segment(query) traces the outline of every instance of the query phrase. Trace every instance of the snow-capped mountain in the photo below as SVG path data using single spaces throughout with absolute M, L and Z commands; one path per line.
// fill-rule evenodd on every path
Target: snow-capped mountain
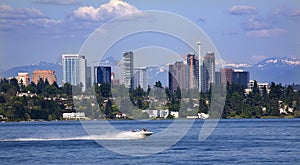
M 265 82 L 269 83 L 272 82 L 286 84 L 300 84 L 300 60 L 298 59 L 286 57 L 275 57 L 273 58 L 269 58 L 261 61 L 254 65 L 243 63 L 242 64 L 229 62 L 225 63 L 225 67 L 230 67 L 236 69 L 241 69 L 250 72 L 250 79 L 256 80 L 259 82 Z M 56 74 L 59 83 L 61 83 L 62 77 L 62 68 L 61 64 L 57 63 L 58 64 L 44 62 L 40 62 L 39 64 L 24 66 L 15 67 L 8 70 L 2 70 L 0 73 L 0 77 L 16 77 L 18 72 L 29 72 L 31 75 L 34 70 L 39 69 L 47 69 L 54 70 Z M 164 86 L 168 86 L 168 71 L 167 67 L 149 67 L 148 70 L 149 81 L 149 85 L 154 85 L 156 81 L 161 81 Z M 105 62 L 106 66 L 107 65 L 117 66 L 116 65 L 118 61 L 113 58 L 107 58 L 101 62 Z
M 260 82 L 273 82 L 285 84 L 290 84 L 294 83 L 296 84 L 300 84 L 300 60 L 295 58 L 285 57 L 272 57 L 274 58 L 269 58 L 261 61 L 256 64 L 252 65 L 248 64 L 229 64 L 231 63 L 224 65 L 227 67 L 231 67 L 235 69 L 241 69 L 246 70 L 250 72 L 250 79 L 256 80 Z
M 300 65 L 300 60 L 294 58 L 284 57 L 276 57 L 272 58 L 266 59 L 256 64 L 255 67 L 263 69 L 268 69 L 276 67 L 280 68 L 293 67 L 299 67 Z
M 223 65 L 226 67 L 228 67 L 240 69 L 244 69 L 252 67 L 252 65 L 251 64 L 241 63 L 227 62 Z

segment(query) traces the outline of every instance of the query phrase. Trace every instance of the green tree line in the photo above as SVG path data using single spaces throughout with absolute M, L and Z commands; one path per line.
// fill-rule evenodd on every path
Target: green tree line
M 38 119 L 49 120 L 61 120 L 64 112 L 75 112 L 72 94 L 85 96 L 95 92 L 97 101 L 96 106 L 91 103 L 89 99 L 83 97 L 80 100 L 80 106 L 75 110 L 88 114 L 90 119 L 109 118 L 114 118 L 116 114 L 124 113 L 133 118 L 147 118 L 148 114 L 142 112 L 142 110 L 151 109 L 167 109 L 171 111 L 179 111 L 180 116 L 194 115 L 198 112 L 209 113 L 211 93 L 200 93 L 196 90 L 186 90 L 178 88 L 174 91 L 170 90 L 166 87 L 163 87 L 160 81 L 156 82 L 151 88 L 150 86 L 145 90 L 139 86 L 135 90 L 130 90 L 121 85 L 115 85 L 111 86 L 110 84 L 95 85 L 84 92 L 81 91 L 82 85 L 73 86 L 66 82 L 61 88 L 56 83 L 50 84 L 47 80 L 43 81 L 41 78 L 37 84 L 32 83 L 26 86 L 19 82 L 14 78 L 9 80 L 3 78 L 0 82 L 0 113 L 6 120 L 15 121 L 34 120 Z M 225 118 L 258 118 L 275 116 L 276 117 L 285 116 L 300 117 L 300 96 L 299 91 L 294 90 L 293 86 L 283 86 L 280 84 L 271 83 L 269 89 L 259 89 L 256 80 L 251 93 L 245 94 L 245 89 L 241 86 L 234 84 L 227 84 L 227 89 L 226 100 L 222 117 Z M 30 92 L 31 96 L 18 96 L 17 94 Z M 284 111 L 280 114 L 280 109 Z M 99 116 L 100 112 L 103 116 Z

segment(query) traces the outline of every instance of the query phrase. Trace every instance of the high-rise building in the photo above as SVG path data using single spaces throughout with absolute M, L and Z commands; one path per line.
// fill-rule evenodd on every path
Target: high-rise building
M 182 62 L 177 62 L 174 64 L 169 65 L 169 89 L 174 91 L 175 89 L 176 91 L 179 86 L 180 88 L 181 89 L 187 89 L 188 87 L 188 83 L 186 74 L 187 70 L 187 65 Z
M 69 83 L 72 85 L 82 85 L 82 90 L 85 91 L 86 87 L 86 61 L 85 56 L 84 56 L 77 54 L 63 54 L 62 57 L 63 75 L 63 83 Z
M 215 83 L 215 57 L 213 52 L 207 52 L 205 56 L 204 57 L 203 62 L 201 68 L 201 91 L 204 92 L 208 92 L 209 90 L 210 85 Z
M 137 88 L 139 85 L 142 89 L 143 88 L 144 91 L 146 91 L 148 87 L 148 72 L 147 68 L 135 68 L 134 71 L 135 69 L 134 80 L 134 88 Z
M 194 54 L 188 54 L 187 57 L 187 72 L 188 84 L 188 88 L 191 89 L 198 89 L 199 87 L 199 61 Z
M 30 83 L 30 77 L 29 73 L 18 73 L 18 83 L 24 85 L 24 86 L 28 86 Z
M 93 70 L 92 72 L 93 67 L 89 66 L 87 66 L 86 69 L 86 87 L 87 89 L 91 87 L 93 84 L 93 77 L 92 79 L 93 75 L 92 77 L 93 73 Z
M 243 86 L 245 88 L 247 88 L 249 80 L 249 72 L 241 70 L 234 70 L 232 77 L 232 80 L 234 84 L 237 84 Z
M 95 69 L 94 74 L 95 72 L 94 79 L 96 84 L 99 85 L 106 83 L 111 84 L 111 67 L 107 66 L 100 66 L 93 68 Z
M 220 68 L 221 76 L 221 83 L 224 85 L 228 84 L 226 83 L 232 84 L 233 80 L 233 69 L 231 68 L 222 68 L 221 70 Z
M 33 70 L 32 81 L 33 82 L 36 84 L 38 84 L 39 80 L 41 79 L 45 82 L 46 80 L 46 78 L 50 85 L 52 85 L 55 81 L 56 83 L 57 79 L 55 75 L 55 72 L 52 70 L 35 70 L 34 72 Z
M 221 73 L 216 71 L 215 74 L 215 85 L 217 86 L 221 86 Z
M 126 88 L 134 89 L 133 88 L 134 83 L 133 85 L 134 78 L 133 76 L 134 74 L 134 59 L 133 52 L 129 51 L 130 52 L 124 52 L 123 55 L 123 81 Z

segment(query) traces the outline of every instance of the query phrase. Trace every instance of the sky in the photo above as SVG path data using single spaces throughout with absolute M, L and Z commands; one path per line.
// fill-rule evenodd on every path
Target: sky
M 91 34 L 99 27 L 117 17 L 148 10 L 164 11 L 176 14 L 190 21 L 204 31 L 214 44 L 223 60 L 238 63 L 245 63 L 254 64 L 266 58 L 273 57 L 290 57 L 300 59 L 300 0 L 228 0 L 224 1 L 216 0 L 127 0 L 122 1 L 117 0 L 13 0 L 0 0 L 0 69 L 8 69 L 17 66 L 37 64 L 41 61 L 51 62 L 55 62 L 65 53 L 76 53 L 80 52 L 82 46 Z M 142 42 L 151 41 L 147 47 L 163 50 L 169 50 L 161 52 L 170 52 L 181 55 L 190 53 L 189 49 L 183 46 L 176 46 L 178 41 L 174 41 L 171 45 L 178 48 L 172 50 L 162 48 L 169 42 L 162 42 L 160 37 L 148 35 L 141 36 L 142 40 L 135 40 L 131 42 L 136 47 L 131 47 L 124 42 L 124 45 L 115 48 L 114 54 L 120 54 L 127 49 L 143 52 L 145 45 L 137 46 Z M 173 29 L 181 27 L 180 25 L 172 24 Z M 137 19 L 139 18 L 133 17 L 127 19 Z M 166 41 L 173 40 L 166 37 Z M 108 39 L 111 34 L 107 34 Z

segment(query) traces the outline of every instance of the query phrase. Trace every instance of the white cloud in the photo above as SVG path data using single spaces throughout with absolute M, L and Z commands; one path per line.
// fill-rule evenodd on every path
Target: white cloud
M 291 16 L 300 16 L 300 9 L 296 10 L 291 13 Z
M 266 37 L 279 36 L 287 33 L 287 30 L 279 28 L 274 28 L 272 29 L 263 29 L 250 31 L 246 33 L 247 36 L 252 37 Z
M 254 30 L 267 29 L 271 28 L 271 25 L 261 20 L 253 18 L 252 18 L 248 20 L 249 21 L 243 24 L 245 29 L 248 30 Z
M 45 17 L 43 13 L 38 10 L 34 8 L 14 8 L 10 6 L 6 5 L 0 5 L 0 19 L 20 19 L 37 18 L 43 18 Z
M 121 0 L 111 0 L 111 1 L 107 3 L 100 6 L 101 7 L 85 6 L 81 7 L 74 11 L 71 17 L 73 19 L 89 21 L 106 21 L 115 17 L 121 16 L 134 13 L 140 11 L 135 7 L 133 6 L 128 3 Z
M 257 11 L 256 7 L 252 6 L 242 5 L 234 5 L 236 6 L 232 6 L 229 10 L 229 13 L 233 15 L 244 15 L 255 14 Z
M 57 20 L 53 20 L 49 19 L 40 11 L 34 8 L 14 8 L 10 6 L 6 5 L 0 5 L 0 29 L 3 30 L 10 31 L 17 30 L 21 30 L 26 31 L 26 29 L 34 28 L 38 27 L 39 28 L 49 28 L 57 25 L 61 23 L 63 21 Z
M 98 7 L 89 6 L 85 6 L 81 7 L 74 11 L 71 16 L 64 18 L 66 19 L 58 20 L 52 19 L 48 17 L 43 13 L 39 10 L 35 8 L 18 8 L 6 5 L 0 5 L 0 33 L 11 34 L 15 32 L 29 35 L 34 34 L 39 34 L 48 35 L 51 37 L 55 35 L 60 36 L 64 36 L 73 34 L 81 38 L 81 37 L 86 35 L 92 32 L 96 28 L 103 23 L 115 17 L 134 13 L 139 11 L 138 9 L 131 5 L 126 2 L 119 0 L 111 0 L 111 1 Z M 55 2 L 55 0 L 42 0 L 49 3 Z
M 37 0 L 35 1 L 36 3 L 45 4 L 60 5 L 75 5 L 81 3 L 77 0 Z

